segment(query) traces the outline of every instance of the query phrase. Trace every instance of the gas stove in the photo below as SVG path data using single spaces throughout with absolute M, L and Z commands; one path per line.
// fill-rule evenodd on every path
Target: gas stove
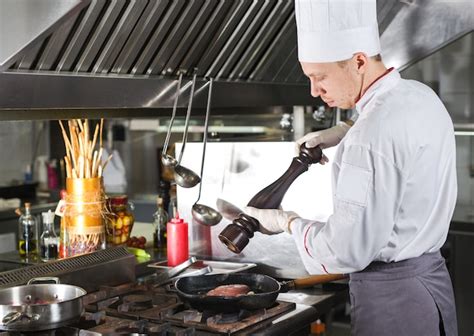
M 103 286 L 97 291 L 87 294 L 83 299 L 86 311 L 78 322 L 58 329 L 41 332 L 25 333 L 25 335 L 46 335 L 50 336 L 71 335 L 164 335 L 168 336 L 191 335 L 203 336 L 208 335 L 244 335 L 256 333 L 263 335 L 308 335 L 310 323 L 316 319 L 316 310 L 311 307 L 284 301 L 277 300 L 272 307 L 255 311 L 242 311 L 230 314 L 217 313 L 208 311 L 198 311 L 190 308 L 179 299 L 171 285 L 156 287 L 152 284 L 138 283 L 129 283 L 117 286 Z M 0 335 L 20 335 L 22 334 L 2 332 Z

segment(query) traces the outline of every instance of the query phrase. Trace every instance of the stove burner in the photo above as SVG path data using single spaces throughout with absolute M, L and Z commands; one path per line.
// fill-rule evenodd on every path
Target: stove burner
M 202 322 L 209 324 L 222 324 L 233 323 L 241 321 L 248 317 L 249 317 L 255 314 L 260 314 L 265 315 L 265 311 L 259 312 L 258 313 L 246 310 L 240 310 L 239 312 L 229 313 L 220 313 L 216 314 L 215 312 L 211 311 L 204 311 L 202 315 Z
M 153 308 L 153 299 L 145 295 L 132 294 L 134 295 L 128 295 L 123 297 L 123 304 L 119 305 L 117 309 L 120 312 L 137 312 Z
M 153 300 L 150 296 L 142 295 L 135 294 L 133 295 L 128 295 L 123 297 L 124 304 L 125 303 L 131 304 L 137 307 L 143 307 L 144 309 L 153 307 Z
M 189 328 L 183 329 L 174 327 L 168 322 L 161 324 L 156 324 L 149 322 L 145 320 L 139 320 L 123 325 L 122 322 L 118 322 L 119 326 L 117 328 L 117 322 L 114 327 L 110 326 L 96 331 L 98 331 L 105 335 L 109 335 L 146 336 L 161 336 L 165 335 L 172 336 L 189 336 L 196 335 L 196 332 L 194 328 Z
M 140 321 L 136 321 L 135 325 L 125 326 L 119 327 L 115 329 L 115 332 L 119 334 L 130 335 L 130 334 L 139 335 L 146 335 L 149 333 L 148 326 L 148 321 L 144 320 Z

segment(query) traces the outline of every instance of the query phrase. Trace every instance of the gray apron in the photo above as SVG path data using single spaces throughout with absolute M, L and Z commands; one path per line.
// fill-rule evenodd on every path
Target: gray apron
M 362 336 L 425 336 L 435 336 L 440 335 L 453 336 L 457 335 L 457 324 L 452 285 L 444 260 L 439 251 L 423 255 L 419 257 L 398 262 L 387 263 L 379 262 L 373 262 L 364 270 L 350 275 L 351 321 L 353 335 Z

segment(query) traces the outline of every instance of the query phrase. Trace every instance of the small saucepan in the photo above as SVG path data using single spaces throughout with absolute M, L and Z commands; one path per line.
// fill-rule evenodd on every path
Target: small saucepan
M 59 278 L 36 278 L 30 280 L 27 285 L 8 288 L 0 290 L 0 330 L 17 331 L 22 332 L 46 330 L 57 328 L 78 321 L 84 310 L 82 298 L 87 292 L 83 289 L 74 285 L 59 284 Z
M 316 275 L 281 283 L 269 276 L 258 274 L 234 273 L 232 274 L 222 274 L 187 277 L 180 278 L 175 283 L 175 287 L 179 297 L 185 302 L 195 309 L 202 311 L 207 310 L 218 312 L 235 312 L 241 310 L 254 310 L 271 307 L 277 299 L 279 293 L 294 289 L 305 288 L 320 284 L 345 278 L 347 276 L 340 274 L 336 274 Z M 207 296 L 207 292 L 219 286 L 238 284 L 247 285 L 253 293 L 239 296 Z

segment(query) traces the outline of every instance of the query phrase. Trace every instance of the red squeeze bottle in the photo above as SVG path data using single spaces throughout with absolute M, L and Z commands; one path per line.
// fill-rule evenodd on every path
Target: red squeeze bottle
M 186 261 L 189 257 L 188 225 L 184 220 L 179 217 L 179 214 L 176 210 L 176 216 L 170 220 L 167 224 L 167 252 L 168 266 L 175 266 L 180 264 Z

